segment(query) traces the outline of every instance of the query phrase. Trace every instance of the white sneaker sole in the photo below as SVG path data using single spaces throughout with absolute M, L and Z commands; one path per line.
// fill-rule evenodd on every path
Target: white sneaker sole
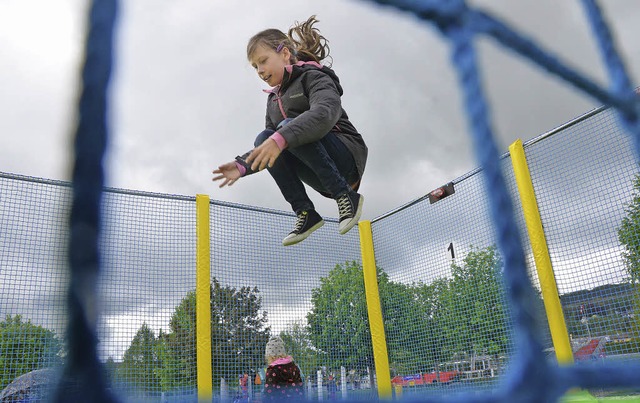
M 363 207 L 364 197 L 360 195 L 359 203 L 357 208 L 356 213 L 351 219 L 339 223 L 339 234 L 343 235 L 347 233 L 355 224 L 357 224 L 361 216 Z
M 282 242 L 283 246 L 288 246 L 296 244 L 302 241 L 308 237 L 311 233 L 320 228 L 324 225 L 324 220 L 321 220 L 308 230 L 306 232 L 299 234 L 290 234 L 284 238 Z

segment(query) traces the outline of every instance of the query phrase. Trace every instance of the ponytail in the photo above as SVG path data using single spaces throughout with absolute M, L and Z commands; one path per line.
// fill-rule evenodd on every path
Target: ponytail
M 314 27 L 315 23 L 319 22 L 314 14 L 302 23 L 297 22 L 288 30 L 288 36 L 294 46 L 297 59 L 304 61 L 314 61 L 319 63 L 327 58 L 331 59 L 329 55 L 330 53 L 328 42 L 320 33 L 319 29 Z M 331 62 L 327 65 L 331 67 Z
M 332 59 L 329 54 L 330 49 L 327 41 L 314 26 L 318 21 L 314 14 L 303 23 L 295 22 L 294 26 L 289 29 L 287 34 L 277 29 L 267 29 L 258 33 L 251 38 L 247 45 L 247 59 L 251 60 L 251 56 L 259 45 L 264 45 L 278 52 L 284 47 L 288 48 L 292 55 L 290 62 L 292 64 L 299 60 L 304 61 L 314 61 L 320 63 L 325 59 L 329 59 L 328 67 L 331 67 Z

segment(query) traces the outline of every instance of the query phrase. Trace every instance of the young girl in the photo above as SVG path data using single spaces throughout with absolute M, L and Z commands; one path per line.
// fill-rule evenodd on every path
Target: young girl
M 275 400 L 280 401 L 289 398 L 300 398 L 304 396 L 304 389 L 300 371 L 291 356 L 287 355 L 283 340 L 278 336 L 269 338 L 265 350 L 265 358 L 267 363 L 266 378 L 263 395 L 268 400 Z
M 364 198 L 357 192 L 365 166 L 368 151 L 363 139 L 350 121 L 341 104 L 342 87 L 332 68 L 319 64 L 329 56 L 329 48 L 325 39 L 313 25 L 318 21 L 312 16 L 302 24 L 296 23 L 286 34 L 277 29 L 267 29 L 253 36 L 247 46 L 247 58 L 261 79 L 273 88 L 265 91 L 268 95 L 266 117 L 266 129 L 259 134 L 254 143 L 254 149 L 214 170 L 214 181 L 223 180 L 219 187 L 230 186 L 241 177 L 267 168 L 285 198 L 290 204 L 297 217 L 293 231 L 283 239 L 283 245 L 293 245 L 305 239 L 325 223 L 316 211 L 306 192 L 303 182 L 324 196 L 335 199 L 338 205 L 339 233 L 344 235 L 357 223 L 361 215 Z

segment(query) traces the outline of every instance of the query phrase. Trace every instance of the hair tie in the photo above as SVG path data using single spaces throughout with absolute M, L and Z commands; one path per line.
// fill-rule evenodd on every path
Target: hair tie
M 280 53 L 285 46 L 285 43 L 281 43 L 277 46 L 276 51 L 276 53 Z M 294 57 L 297 57 L 298 53 L 297 49 L 293 48 L 294 49 L 290 49 L 290 51 Z

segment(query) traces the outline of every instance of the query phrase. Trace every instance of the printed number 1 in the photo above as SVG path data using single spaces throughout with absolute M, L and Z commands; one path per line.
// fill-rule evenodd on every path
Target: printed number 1
M 449 245 L 449 248 L 448 246 L 447 251 L 450 251 L 451 255 L 451 258 L 454 259 L 455 259 L 455 254 L 454 249 L 452 241 Z

